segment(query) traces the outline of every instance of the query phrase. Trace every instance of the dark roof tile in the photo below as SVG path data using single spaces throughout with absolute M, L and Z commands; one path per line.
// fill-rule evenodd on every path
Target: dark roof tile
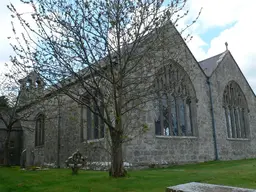
M 200 66 L 208 77 L 211 76 L 211 75 L 217 67 L 218 65 L 222 60 L 225 55 L 226 55 L 227 51 L 224 52 L 219 54 L 204 60 L 200 61 L 199 60 L 199 64 Z

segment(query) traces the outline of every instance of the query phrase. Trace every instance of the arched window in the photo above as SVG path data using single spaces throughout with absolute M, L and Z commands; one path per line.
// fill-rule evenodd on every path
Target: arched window
M 104 115 L 104 111 L 102 103 L 103 98 L 96 95 L 94 99 L 85 96 L 80 99 L 82 99 L 81 112 L 81 140 L 83 141 L 88 140 L 99 139 L 104 137 L 104 122 L 102 118 L 101 119 L 99 114 Z M 96 104 L 97 101 L 97 106 Z
M 226 123 L 228 138 L 247 138 L 249 129 L 248 126 L 248 108 L 246 99 L 241 89 L 237 83 L 233 81 L 229 82 L 224 91 L 223 98 L 223 105 L 225 113 Z
M 159 98 L 159 113 L 157 118 L 155 121 L 155 125 L 156 135 L 175 136 L 196 136 L 196 97 L 194 89 L 189 77 L 182 67 L 175 63 L 172 63 L 161 68 L 156 75 L 157 75 L 155 87 Z
M 36 119 L 35 135 L 35 146 L 40 146 L 44 145 L 44 140 L 45 124 L 45 116 L 42 114 L 41 114 L 37 116 Z

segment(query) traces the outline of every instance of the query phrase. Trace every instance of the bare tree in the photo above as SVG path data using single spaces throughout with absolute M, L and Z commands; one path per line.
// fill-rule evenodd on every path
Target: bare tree
M 16 124 L 24 118 L 26 118 L 25 116 L 21 117 L 17 115 L 18 104 L 19 100 L 19 96 L 12 102 L 8 100 L 8 98 L 4 96 L 3 95 L 0 99 L 0 121 L 2 121 L 6 129 L 6 134 L 4 138 L 3 144 L 4 148 L 4 165 L 6 166 L 10 166 L 9 151 L 10 147 L 10 143 L 11 133 L 14 131 L 15 125 Z M 28 115 L 27 113 L 26 116 Z
M 38 142 L 45 142 L 43 141 L 38 141 L 39 130 L 36 130 L 36 128 L 40 129 L 42 127 L 37 127 L 36 123 L 38 115 L 43 115 L 44 123 L 48 123 L 51 124 L 51 128 L 55 130 L 59 130 L 59 121 L 60 115 L 59 111 L 65 104 L 63 103 L 59 94 L 53 94 L 49 95 L 45 94 L 42 94 L 41 90 L 34 87 L 30 85 L 21 89 L 15 86 L 15 82 L 9 83 L 4 82 L 2 88 L 6 87 L 4 92 L 6 96 L 0 96 L 0 120 L 4 125 L 6 134 L 5 134 L 0 138 L 4 140 L 0 140 L 4 147 L 4 166 L 10 166 L 10 150 L 11 136 L 12 132 L 17 131 L 17 125 L 22 126 L 22 131 L 30 132 L 29 134 L 35 135 L 35 141 L 34 145 L 36 146 Z M 59 148 L 57 148 L 56 153 L 57 160 L 56 165 L 58 167 L 60 166 L 59 157 Z M 58 132 L 56 140 L 59 142 L 60 140 Z M 56 113 L 49 113 L 49 111 L 56 111 Z M 21 82 L 21 88 L 23 85 Z M 10 86 L 12 88 L 10 91 Z M 59 145 L 55 147 L 59 147 Z M 31 162 L 28 163 L 31 164 Z
M 84 105 L 94 114 L 100 117 L 106 126 L 110 137 L 111 168 L 110 173 L 113 177 L 120 177 L 125 176 L 126 172 L 123 166 L 123 156 L 122 147 L 123 143 L 132 139 L 147 130 L 147 125 L 141 121 L 134 121 L 140 118 L 143 110 L 149 101 L 158 96 L 154 93 L 159 91 L 161 87 L 156 86 L 156 74 L 161 75 L 161 70 L 157 69 L 160 63 L 165 63 L 167 59 L 174 59 L 180 54 L 172 50 L 166 51 L 166 38 L 168 38 L 168 47 L 177 46 L 177 37 L 170 32 L 170 27 L 176 26 L 178 21 L 186 16 L 188 12 L 184 10 L 187 0 L 172 0 L 168 1 L 158 0 L 58 0 L 22 0 L 23 3 L 31 5 L 33 9 L 31 16 L 34 22 L 30 23 L 24 18 L 24 14 L 18 12 L 12 4 L 9 6 L 14 18 L 17 18 L 24 29 L 23 40 L 17 39 L 18 44 L 12 46 L 17 55 L 11 59 L 13 63 L 19 70 L 28 70 L 32 68 L 38 72 L 47 83 L 48 87 L 58 89 L 78 103 Z M 16 37 L 19 37 L 14 26 L 13 30 Z M 184 28 L 182 32 L 190 26 Z M 188 34 L 187 39 L 191 38 Z

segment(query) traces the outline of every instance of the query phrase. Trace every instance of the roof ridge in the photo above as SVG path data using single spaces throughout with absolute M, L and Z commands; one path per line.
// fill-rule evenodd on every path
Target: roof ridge
M 228 50 L 224 52 L 220 55 L 218 61 L 217 59 L 217 64 L 218 64 L 222 61 L 224 57 L 229 51 Z

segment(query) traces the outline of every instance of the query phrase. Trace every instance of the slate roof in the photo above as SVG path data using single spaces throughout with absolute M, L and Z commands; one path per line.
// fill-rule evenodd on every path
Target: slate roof
M 229 51 L 225 51 L 225 52 L 219 54 L 204 60 L 200 61 L 199 62 L 200 67 L 201 67 L 206 75 L 206 76 L 210 77 L 214 71 L 217 67 L 220 62 L 221 62 L 224 57 L 228 52 Z

